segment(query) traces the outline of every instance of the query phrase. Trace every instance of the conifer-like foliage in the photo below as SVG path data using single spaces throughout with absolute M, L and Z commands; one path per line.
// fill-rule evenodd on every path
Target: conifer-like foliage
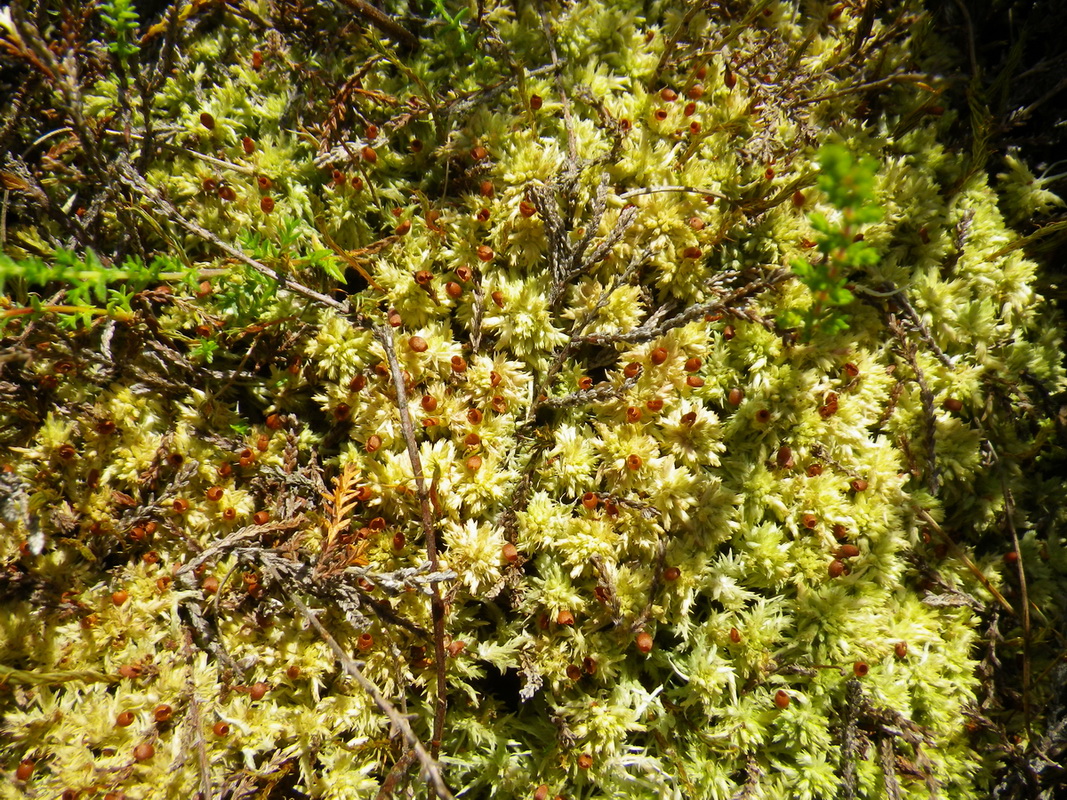
M 1064 548 L 1062 324 L 1027 253 L 1062 228 L 1024 229 L 1028 219 L 1061 209 L 1054 173 L 1012 152 L 1003 172 L 979 91 L 954 104 L 953 55 L 920 2 L 604 2 L 174 2 L 154 16 L 141 3 L 18 1 L 0 11 L 0 798 L 628 798 L 1051 798 L 1062 746 Z

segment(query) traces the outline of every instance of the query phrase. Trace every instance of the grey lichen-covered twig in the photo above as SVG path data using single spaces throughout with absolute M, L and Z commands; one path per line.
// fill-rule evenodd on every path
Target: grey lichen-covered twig
M 426 777 L 439 800 L 450 800 L 453 796 L 446 785 L 437 762 L 425 748 L 412 729 L 407 719 L 397 709 L 363 673 L 359 666 L 345 651 L 310 609 L 303 602 L 295 592 L 289 592 L 289 599 L 326 642 L 348 675 L 354 679 L 368 694 L 393 725 L 402 732 L 405 740 L 415 753 L 423 768 Z M 278 585 L 285 586 L 284 582 L 271 563 L 267 562 L 262 567 Z

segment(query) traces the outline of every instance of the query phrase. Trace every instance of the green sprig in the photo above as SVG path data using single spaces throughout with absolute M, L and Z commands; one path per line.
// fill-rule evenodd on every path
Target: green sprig
M 880 257 L 878 252 L 861 238 L 857 238 L 861 226 L 879 220 L 884 212 L 876 203 L 875 186 L 877 162 L 870 158 L 856 160 L 846 148 L 840 145 L 824 145 L 818 152 L 820 171 L 818 186 L 841 213 L 838 221 L 831 222 L 825 215 L 816 212 L 810 215 L 809 221 L 818 234 L 816 245 L 823 258 L 815 260 L 795 259 L 790 266 L 798 279 L 811 290 L 813 297 L 811 305 L 802 309 L 789 309 L 780 316 L 779 321 L 785 328 L 801 328 L 804 340 L 810 340 L 817 330 L 832 335 L 848 329 L 848 318 L 842 309 L 855 299 L 847 287 L 850 274 L 856 270 L 876 264 Z

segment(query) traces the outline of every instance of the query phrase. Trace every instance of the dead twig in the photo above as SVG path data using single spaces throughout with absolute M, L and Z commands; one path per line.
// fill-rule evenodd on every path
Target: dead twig
M 394 383 L 398 410 L 420 502 L 421 520 L 431 572 L 439 572 L 438 544 L 430 498 L 430 489 L 425 479 L 407 399 L 404 379 L 396 353 L 392 329 L 383 325 L 373 325 L 372 329 L 385 351 Z M 439 585 L 434 582 L 431 589 L 431 608 L 435 657 L 436 689 L 435 709 L 431 752 L 434 759 L 438 757 L 447 709 L 447 689 L 445 667 L 445 608 Z
M 436 761 L 427 751 L 412 729 L 407 719 L 398 710 L 363 673 L 356 662 L 352 660 L 336 640 L 295 592 L 288 591 L 289 598 L 293 604 L 315 629 L 331 649 L 347 674 L 355 680 L 368 694 L 376 705 L 402 734 L 422 765 L 424 774 L 440 800 L 452 800 L 453 796 L 446 785 Z M 270 562 L 263 562 L 263 568 L 278 585 L 284 587 L 282 579 Z

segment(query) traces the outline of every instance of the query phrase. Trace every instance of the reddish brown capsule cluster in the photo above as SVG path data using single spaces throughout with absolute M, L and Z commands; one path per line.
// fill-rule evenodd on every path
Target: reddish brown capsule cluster
M 831 391 L 826 397 L 824 404 L 819 409 L 820 418 L 826 419 L 838 412 L 838 395 Z
M 25 759 L 20 762 L 15 774 L 17 780 L 22 781 L 28 781 L 32 776 L 35 766 L 35 761 L 32 759 Z
M 844 544 L 836 550 L 835 557 L 838 559 L 845 559 L 857 557 L 860 553 L 859 549 L 856 545 L 850 544 Z

